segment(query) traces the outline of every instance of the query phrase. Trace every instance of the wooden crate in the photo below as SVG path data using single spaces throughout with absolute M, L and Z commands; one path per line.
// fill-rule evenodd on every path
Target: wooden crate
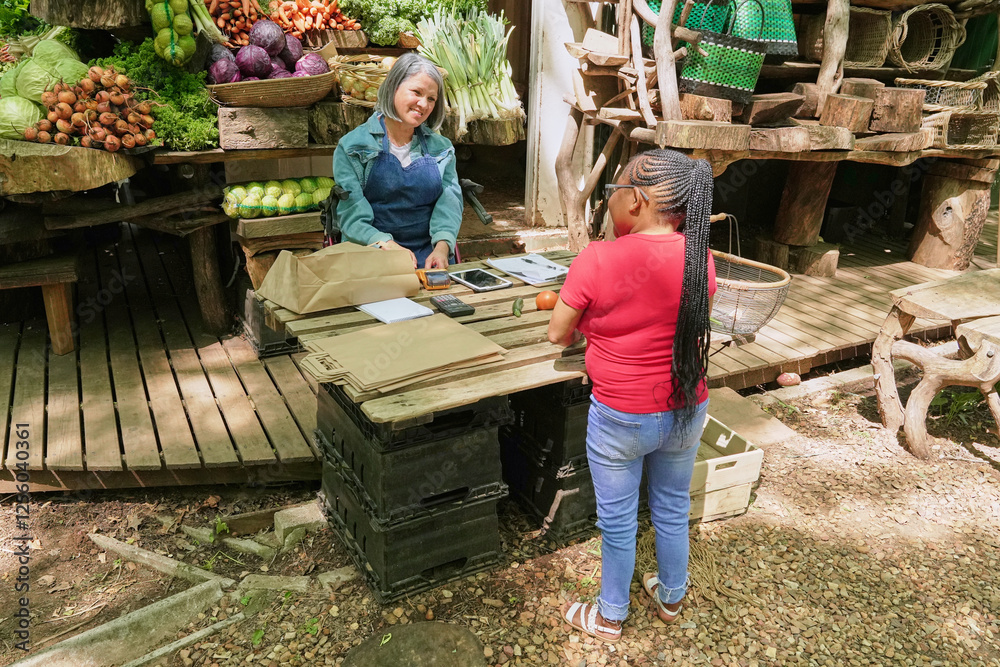
M 218 110 L 219 142 L 222 150 L 275 149 L 304 148 L 308 145 L 309 135 L 309 111 L 305 108 L 257 107 L 228 107 L 220 106 Z
M 759 477 L 763 455 L 762 451 L 713 417 L 709 416 L 702 437 L 692 479 L 691 491 L 692 495 L 703 494 L 742 485 L 755 483 Z
M 749 505 L 752 482 L 705 493 L 692 494 L 689 515 L 689 521 L 710 521 L 739 515 L 746 511 Z

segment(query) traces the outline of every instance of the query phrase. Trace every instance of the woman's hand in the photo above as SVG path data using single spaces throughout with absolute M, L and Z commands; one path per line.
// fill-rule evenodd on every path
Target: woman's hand
M 444 241 L 439 241 L 435 246 L 433 251 L 426 259 L 424 269 L 447 269 L 450 250 L 448 243 Z
M 389 240 L 381 243 L 378 247 L 384 250 L 405 250 L 409 255 L 415 270 L 417 267 L 417 261 L 414 253 L 408 249 L 400 245 L 393 240 Z
M 568 305 L 559 298 L 554 308 L 548 327 L 548 338 L 551 343 L 567 347 L 580 340 L 581 334 L 576 328 L 585 311 L 575 309 Z

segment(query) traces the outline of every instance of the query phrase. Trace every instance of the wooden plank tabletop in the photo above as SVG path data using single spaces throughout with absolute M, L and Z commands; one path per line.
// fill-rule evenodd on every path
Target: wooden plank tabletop
M 15 324 L 0 324 L 0 422 L 3 426 L 3 432 L 0 436 L 0 469 L 5 467 L 7 447 L 9 443 L 12 451 L 15 439 L 10 437 L 14 433 L 14 428 L 7 428 L 10 423 L 11 412 L 10 407 L 12 403 L 11 394 L 14 387 L 15 371 L 15 361 L 20 337 L 21 323 Z
M 10 469 L 16 469 L 17 464 L 23 461 L 30 470 L 41 470 L 44 459 L 44 449 L 46 441 L 45 418 L 45 388 L 47 341 L 45 322 L 34 321 L 26 324 L 22 332 L 20 348 L 17 355 L 16 372 L 16 384 L 13 397 L 12 426 L 20 423 L 27 424 L 30 432 L 27 460 L 17 458 L 18 449 L 13 445 L 16 441 L 12 438 L 7 450 L 6 467 Z
M 943 320 L 954 320 L 993 316 L 1000 314 L 1000 268 L 964 274 L 956 277 L 908 287 L 903 287 L 892 292 L 893 301 L 905 312 L 920 317 Z

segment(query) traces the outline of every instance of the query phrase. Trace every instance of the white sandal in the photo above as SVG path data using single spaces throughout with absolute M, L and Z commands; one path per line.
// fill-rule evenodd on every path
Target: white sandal
M 646 592 L 655 602 L 660 620 L 666 623 L 670 623 L 676 621 L 683 609 L 683 604 L 673 611 L 669 610 L 659 597 L 656 590 L 661 584 L 657 576 L 651 573 L 646 573 L 643 577 L 643 588 Z
M 611 627 L 597 624 L 598 609 L 596 604 L 588 603 L 574 602 L 568 606 L 562 606 L 562 616 L 564 621 L 574 628 L 606 643 L 616 643 L 621 637 L 621 626 Z M 597 634 L 599 631 L 604 634 Z M 577 622 L 578 617 L 581 622 Z

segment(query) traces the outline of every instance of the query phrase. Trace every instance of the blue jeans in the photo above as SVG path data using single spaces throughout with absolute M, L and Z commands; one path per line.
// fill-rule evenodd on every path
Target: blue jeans
M 660 598 L 667 605 L 680 601 L 686 592 L 689 537 L 690 484 L 708 404 L 707 400 L 697 406 L 691 421 L 680 422 L 677 411 L 643 414 L 626 413 L 611 408 L 592 398 L 588 416 L 587 453 L 597 500 L 598 526 L 603 535 L 601 591 L 597 601 L 600 613 L 608 621 L 624 620 L 628 614 L 630 586 L 635 567 L 639 488 L 644 460 L 647 467 L 649 502 L 655 532 Z

